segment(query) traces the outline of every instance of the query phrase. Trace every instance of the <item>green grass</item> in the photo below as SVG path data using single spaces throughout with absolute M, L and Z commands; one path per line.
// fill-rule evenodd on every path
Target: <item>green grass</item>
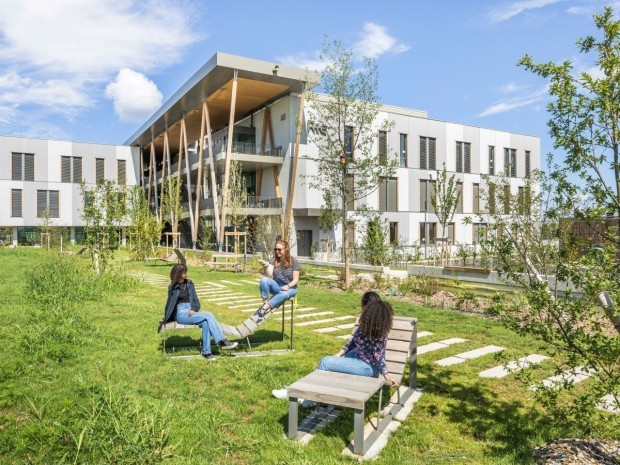
M 88 258 L 64 257 L 67 267 L 80 271 L 75 277 L 62 270 L 62 265 L 42 276 L 41 267 L 60 260 L 55 252 L 27 249 L 0 249 L 0 333 L 3 349 L 0 361 L 0 463 L 18 463 L 323 464 L 353 463 L 339 454 L 352 437 L 352 412 L 346 411 L 306 447 L 286 439 L 287 403 L 273 398 L 269 391 L 291 383 L 314 369 L 322 356 L 335 353 L 344 342 L 330 334 L 318 334 L 307 328 L 295 328 L 295 351 L 284 355 L 255 358 L 221 357 L 216 363 L 199 358 L 173 359 L 162 356 L 162 335 L 156 333 L 157 321 L 162 317 L 166 287 L 115 277 L 103 283 L 93 283 L 87 270 Z M 396 314 L 418 317 L 420 331 L 432 331 L 434 335 L 419 340 L 419 345 L 452 337 L 466 338 L 467 342 L 419 357 L 418 382 L 424 393 L 407 420 L 392 436 L 374 464 L 511 464 L 532 462 L 530 449 L 551 435 L 544 417 L 533 407 L 528 390 L 511 376 L 498 381 L 478 378 L 476 373 L 499 363 L 489 356 L 444 369 L 432 361 L 492 343 L 508 348 L 503 355 L 511 360 L 529 353 L 547 353 L 537 342 L 519 337 L 490 320 L 467 316 L 443 309 L 416 307 L 394 300 Z M 298 304 L 333 311 L 337 315 L 356 315 L 361 295 L 302 285 Z M 223 279 L 233 281 L 257 276 L 210 271 L 191 266 L 189 275 L 196 283 Z M 130 262 L 120 253 L 115 268 L 167 276 L 170 266 Z M 222 322 L 236 325 L 248 316 L 202 300 L 203 309 L 213 311 Z M 31 286 L 55 288 L 61 280 L 73 298 L 69 303 L 61 294 L 51 301 L 37 296 Z M 274 316 L 256 336 L 277 339 L 281 322 Z M 198 330 L 175 335 L 177 342 L 197 343 Z M 233 290 L 257 295 L 257 286 L 243 283 Z M 545 364 L 532 368 L 539 379 L 551 375 Z M 261 348 L 286 348 L 289 341 L 272 341 Z

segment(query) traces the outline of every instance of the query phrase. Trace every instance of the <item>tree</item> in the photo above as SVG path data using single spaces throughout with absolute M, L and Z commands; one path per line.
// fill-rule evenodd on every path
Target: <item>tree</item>
M 435 184 L 435 194 L 431 198 L 431 204 L 440 224 L 442 229 L 441 252 L 441 261 L 443 265 L 447 252 L 448 226 L 452 221 L 460 199 L 460 194 L 457 189 L 457 183 L 453 174 L 448 179 L 445 165 L 444 163 L 443 169 L 437 172 L 437 180 Z
M 310 120 L 307 138 L 317 147 L 317 155 L 303 157 L 316 162 L 317 172 L 307 176 L 309 186 L 322 192 L 326 204 L 333 200 L 339 201 L 341 212 L 339 220 L 341 225 L 343 258 L 345 266 L 344 275 L 344 285 L 347 289 L 350 284 L 350 253 L 348 239 L 350 229 L 353 225 L 348 213 L 355 208 L 355 214 L 360 215 L 359 202 L 378 189 L 381 180 L 394 174 L 397 161 L 387 155 L 387 134 L 392 126 L 387 120 L 379 121 L 377 117 L 380 106 L 377 93 L 378 81 L 378 71 L 375 59 L 364 58 L 361 68 L 354 64 L 352 50 L 343 48 L 339 41 L 329 42 L 325 39 L 320 59 L 325 66 L 321 74 L 321 87 L 324 94 L 309 92 L 308 99 Z M 377 153 L 372 153 L 378 137 L 381 134 Z
M 234 238 L 234 253 L 239 253 L 239 238 L 236 234 L 239 231 L 246 231 L 248 218 L 246 212 L 248 195 L 246 185 L 242 164 L 233 158 L 230 165 L 230 178 L 228 192 L 228 201 L 227 208 L 228 214 L 227 219 L 230 226 L 235 234 Z
M 180 245 L 177 242 L 180 217 L 184 210 L 181 205 L 181 198 L 180 181 L 178 177 L 174 176 L 170 176 L 164 180 L 164 192 L 162 196 L 160 209 L 162 213 L 162 220 L 167 220 L 171 227 L 171 231 L 173 234 L 173 247 L 177 247 Z
M 113 181 L 101 180 L 93 187 L 87 187 L 84 182 L 80 185 L 84 207 L 82 213 L 82 218 L 85 223 L 85 243 L 88 248 L 94 268 L 97 273 L 104 273 L 113 254 L 113 250 L 117 243 L 118 230 L 126 213 L 126 192 L 124 187 L 117 184 Z
M 390 255 L 390 248 L 387 242 L 386 228 L 378 216 L 374 216 L 367 222 L 366 231 L 362 245 L 362 249 L 365 260 L 369 262 L 372 265 L 385 265 Z
M 161 236 L 162 226 L 157 220 L 151 211 L 144 195 L 144 190 L 139 186 L 134 186 L 128 190 L 128 201 L 129 205 L 128 214 L 131 221 L 128 231 L 130 238 L 130 248 L 133 258 L 137 260 L 143 260 L 150 254 L 154 254 L 154 246 L 159 240 Z
M 563 371 L 586 371 L 591 377 L 576 390 L 571 382 L 562 383 L 561 389 L 540 387 L 535 392 L 560 431 L 573 435 L 617 434 L 620 418 L 607 415 L 596 408 L 603 395 L 611 395 L 616 405 L 620 405 L 620 337 L 620 316 L 617 305 L 620 300 L 619 241 L 617 225 L 599 231 L 608 240 L 604 248 L 594 248 L 589 240 L 581 238 L 571 232 L 572 219 L 583 220 L 595 227 L 606 222 L 601 221 L 606 213 L 620 214 L 620 185 L 618 152 L 620 137 L 620 22 L 614 20 L 611 7 L 593 18 L 603 38 L 587 37 L 577 42 L 582 53 L 594 52 L 600 75 L 586 72 L 574 74 L 572 62 L 536 64 L 529 55 L 522 58 L 520 65 L 550 81 L 549 126 L 555 147 L 567 152 L 563 163 L 549 161 L 548 174 L 539 173 L 517 193 L 511 192 L 509 181 L 500 179 L 489 191 L 499 207 L 487 213 L 492 234 L 485 245 L 493 248 L 497 271 L 509 282 L 521 285 L 520 301 L 503 303 L 496 308 L 503 322 L 519 334 L 532 336 L 549 344 L 557 351 L 553 360 L 558 374 Z

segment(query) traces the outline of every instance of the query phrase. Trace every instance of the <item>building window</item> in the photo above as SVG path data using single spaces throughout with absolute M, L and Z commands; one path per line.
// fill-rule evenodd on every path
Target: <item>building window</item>
M 436 170 L 436 139 L 427 137 L 420 137 L 420 159 L 419 168 L 421 169 Z
M 456 195 L 458 195 L 456 208 L 454 213 L 461 214 L 463 213 L 463 183 L 459 181 L 456 185 Z
M 378 188 L 379 192 L 379 202 L 378 211 L 398 211 L 398 203 L 397 182 L 397 178 L 384 178 L 380 183 Z
M 61 183 L 80 183 L 82 180 L 82 157 L 61 156 Z
M 435 195 L 435 181 L 431 180 L 420 180 L 420 193 L 419 197 L 420 201 L 420 212 L 433 212 L 434 210 L 432 203 L 432 199 Z
M 117 160 L 117 180 L 118 184 L 123 186 L 127 184 L 126 175 L 126 160 Z
M 378 140 L 378 158 L 380 165 L 387 165 L 387 155 L 388 151 L 387 142 L 387 131 L 379 131 Z
M 467 142 L 462 142 L 456 141 L 456 171 L 462 173 L 471 173 L 471 144 Z
M 447 243 L 450 244 L 454 244 L 455 242 L 455 223 L 449 223 L 447 226 Z
M 400 137 L 400 167 L 402 168 L 406 168 L 407 166 L 407 134 L 402 134 L 401 132 Z
M 389 225 L 389 240 L 390 244 L 397 244 L 398 242 L 398 222 L 390 222 Z
M 101 182 L 101 181 L 105 180 L 105 160 L 101 158 L 97 158 L 95 159 L 96 163 L 96 171 L 95 178 L 97 183 Z
M 474 244 L 479 244 L 487 238 L 487 234 L 488 230 L 486 223 L 475 223 L 471 226 L 473 226 L 473 235 L 472 240 Z
M 11 189 L 11 217 L 20 218 L 22 217 L 22 189 Z
M 496 210 L 496 186 L 494 183 L 490 183 L 488 187 L 488 213 L 493 214 L 495 214 Z
M 12 180 L 17 181 L 34 181 L 34 154 L 20 153 L 12 153 Z
M 529 151 L 525 151 L 525 178 L 530 178 L 531 172 L 531 152 Z
M 516 149 L 504 148 L 504 177 L 517 177 L 516 156 Z
M 419 238 L 420 236 L 420 245 L 426 245 L 435 244 L 436 240 L 436 228 L 437 224 L 433 222 L 432 223 L 426 222 L 421 222 L 420 225 Z
M 44 215 L 44 211 L 48 210 L 50 218 L 59 218 L 59 191 L 37 190 L 37 217 L 41 219 Z
M 495 175 L 495 147 L 493 146 L 489 146 L 488 151 L 488 161 L 489 167 L 488 171 L 489 175 Z
M 351 126 L 345 126 L 344 131 L 344 148 L 346 157 L 353 160 L 354 154 L 354 150 L 353 152 L 354 144 L 354 128 Z
M 472 212 L 474 213 L 479 213 L 480 211 L 480 186 L 478 183 L 474 183 L 473 186 L 473 191 Z

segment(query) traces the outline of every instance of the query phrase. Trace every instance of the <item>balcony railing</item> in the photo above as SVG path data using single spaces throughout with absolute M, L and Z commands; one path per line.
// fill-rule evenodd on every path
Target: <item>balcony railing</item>
M 232 153 L 236 153 L 252 155 L 271 156 L 282 157 L 282 146 L 268 147 L 261 151 L 260 146 L 254 143 L 242 142 L 234 141 L 232 145 Z M 214 154 L 225 153 L 227 149 L 227 143 L 223 141 L 215 144 L 214 149 Z
M 262 196 L 248 196 L 246 200 L 239 208 L 258 209 L 273 209 L 271 208 L 282 209 L 282 198 L 270 198 Z M 200 209 L 213 209 L 214 205 L 213 198 L 209 198 L 207 199 L 201 199 L 200 204 Z M 230 208 L 230 205 L 227 207 Z

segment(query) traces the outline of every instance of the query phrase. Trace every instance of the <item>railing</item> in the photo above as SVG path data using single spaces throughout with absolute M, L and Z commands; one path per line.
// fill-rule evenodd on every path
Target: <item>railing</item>
M 241 204 L 240 208 L 257 209 L 266 209 L 271 208 L 282 209 L 282 198 L 270 198 L 262 196 L 248 196 L 245 202 Z M 209 198 L 207 199 L 201 199 L 200 204 L 200 209 L 213 209 L 214 205 L 213 198 Z M 228 207 L 230 208 L 230 204 Z
M 232 152 L 235 153 L 254 155 L 283 157 L 282 146 L 271 147 L 267 147 L 262 151 L 260 150 L 260 146 L 254 143 L 242 142 L 233 141 L 232 148 Z M 215 144 L 214 149 L 215 154 L 225 153 L 227 149 L 227 143 L 223 141 Z

